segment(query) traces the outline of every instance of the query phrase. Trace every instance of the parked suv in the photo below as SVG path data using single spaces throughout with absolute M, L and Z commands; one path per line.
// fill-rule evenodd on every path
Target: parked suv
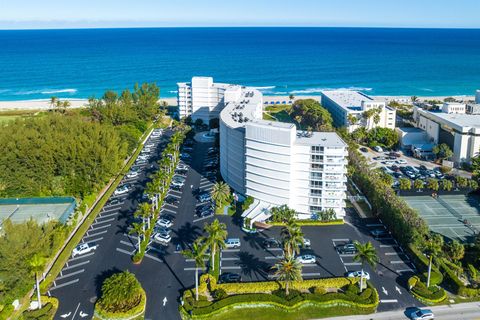
M 356 254 L 357 252 L 357 250 L 354 244 L 352 243 L 348 243 L 343 245 L 337 246 L 337 251 L 341 254 Z
M 226 249 L 227 248 L 239 248 L 241 245 L 240 239 L 238 238 L 229 238 L 225 240 Z

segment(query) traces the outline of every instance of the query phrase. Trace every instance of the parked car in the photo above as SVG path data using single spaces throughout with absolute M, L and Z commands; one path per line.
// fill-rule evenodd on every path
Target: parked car
M 187 165 L 183 163 L 179 163 L 177 166 L 177 169 L 182 170 L 188 170 L 188 166 Z
M 172 190 L 180 191 L 182 188 L 182 186 L 176 185 L 171 184 L 170 187 L 171 191 Z
M 186 152 L 189 153 L 193 152 L 193 148 L 191 147 L 185 146 L 182 148 L 182 152 Z
M 348 243 L 346 244 L 337 246 L 337 251 L 341 254 L 356 254 L 357 252 L 357 250 L 354 244 L 352 243 Z
M 120 200 L 118 199 L 109 199 L 107 203 L 106 204 L 106 205 L 111 206 L 120 204 Z
M 268 238 L 263 241 L 263 246 L 266 248 L 280 248 L 281 246 L 281 242 L 274 238 Z
M 147 160 L 143 159 L 137 159 L 135 162 L 136 165 L 140 165 L 147 164 Z
M 362 271 L 353 271 L 348 273 L 347 276 L 351 278 L 357 277 L 361 277 L 362 275 Z M 363 278 L 367 280 L 370 280 L 370 276 L 368 272 L 363 271 Z
M 397 158 L 401 157 L 401 154 L 396 152 L 392 152 L 394 151 L 388 153 L 389 156 Z
M 406 166 L 405 169 L 411 172 L 418 173 L 419 173 L 419 169 L 416 168 L 412 166 Z
M 383 152 L 383 149 L 379 146 L 375 146 L 373 149 L 377 152 Z
M 97 249 L 98 245 L 97 245 L 94 243 L 83 243 L 78 245 L 73 249 L 72 256 L 73 257 L 85 254 L 93 251 Z
M 171 230 L 167 228 L 158 226 L 155 226 L 154 229 L 154 233 L 159 233 L 165 236 L 165 237 L 169 235 L 171 232 Z
M 213 214 L 215 213 L 213 208 L 210 208 L 199 212 L 197 212 L 197 214 L 200 218 L 207 217 L 215 215 Z
M 154 236 L 154 240 L 159 241 L 157 242 L 168 243 L 171 241 L 171 236 L 166 234 L 160 233 L 156 233 Z
M 163 218 L 159 218 L 161 219 L 157 220 L 156 225 L 161 226 L 159 227 L 170 228 L 173 224 L 170 220 Z
M 368 151 L 369 150 L 365 147 L 361 147 L 360 150 L 362 152 L 367 153 Z
M 208 192 L 201 192 L 200 194 L 199 192 L 197 199 L 198 197 L 199 202 L 203 203 L 206 202 L 210 201 L 211 199 L 211 194 Z
M 181 153 L 180 155 L 180 159 L 184 160 L 188 160 L 191 159 L 191 155 L 187 153 Z
M 172 196 L 167 196 L 164 200 L 165 202 L 169 204 L 176 205 L 179 203 L 179 200 L 176 198 Z
M 389 235 L 388 231 L 384 229 L 373 229 L 375 230 L 371 230 L 370 233 L 373 237 L 382 237 L 388 235 Z
M 128 193 L 129 191 L 128 185 L 124 185 L 119 187 L 114 191 L 114 195 L 120 195 Z
M 391 166 L 395 164 L 395 161 L 388 160 L 383 162 L 382 163 L 388 166 Z
M 404 159 L 399 159 L 395 161 L 397 162 L 395 163 L 400 164 L 407 164 L 407 161 Z
M 241 282 L 241 275 L 234 273 L 230 273 L 226 272 L 228 273 L 222 273 L 219 278 L 221 283 L 234 283 Z
M 305 255 L 301 255 L 296 258 L 296 261 L 302 264 L 312 264 L 316 263 L 316 257 L 314 255 L 310 255 L 306 254 Z
M 239 248 L 241 245 L 240 239 L 238 238 L 227 238 L 225 241 L 226 248 L 230 249 L 231 248 Z
M 306 238 L 303 238 L 303 246 L 306 247 L 310 247 L 311 245 L 311 240 Z
M 129 178 L 134 178 L 139 176 L 139 172 L 137 171 L 129 171 L 131 172 L 127 173 L 126 177 Z
M 410 319 L 413 320 L 432 320 L 434 319 L 434 315 L 432 311 L 429 309 L 418 309 L 420 310 L 416 310 L 409 315 Z
M 185 183 L 186 179 L 183 177 L 179 176 L 175 176 L 172 178 L 171 185 L 173 185 L 183 187 Z

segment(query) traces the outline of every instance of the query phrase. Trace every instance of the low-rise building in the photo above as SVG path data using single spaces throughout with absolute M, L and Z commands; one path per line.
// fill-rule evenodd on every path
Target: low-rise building
M 395 129 L 396 117 L 396 109 L 387 106 L 385 101 L 375 99 L 361 92 L 348 90 L 321 91 L 321 100 L 322 106 L 326 108 L 331 114 L 333 119 L 333 123 L 335 127 L 346 127 L 349 133 L 362 126 L 370 129 L 377 127 Z M 378 122 L 375 121 L 374 113 L 378 114 Z M 370 110 L 370 117 L 367 116 Z

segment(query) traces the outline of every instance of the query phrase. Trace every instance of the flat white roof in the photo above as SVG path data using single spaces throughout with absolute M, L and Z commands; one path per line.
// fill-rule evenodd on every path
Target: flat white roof
M 449 126 L 462 132 L 466 132 L 472 129 L 478 134 L 480 131 L 480 115 L 466 114 L 451 114 L 440 112 L 434 112 L 423 110 L 422 109 L 420 114 L 425 115 L 430 119 L 435 120 Z
M 328 91 L 322 91 L 321 93 L 337 104 L 339 106 L 343 108 L 356 111 L 360 111 L 361 105 L 362 107 L 362 102 L 367 101 L 376 101 L 376 100 L 362 93 L 357 91 L 347 90 L 330 90 Z M 381 100 L 377 102 L 382 102 Z
M 317 145 L 329 147 L 347 147 L 346 143 L 342 140 L 338 134 L 334 132 L 313 132 L 297 131 L 296 144 L 303 145 Z
M 257 106 L 259 105 L 263 106 L 262 99 L 262 93 L 254 88 L 248 87 L 244 87 L 237 85 L 230 85 L 236 87 L 240 87 L 242 91 L 240 98 L 236 101 L 227 103 L 224 108 L 220 113 L 220 117 L 224 123 L 230 127 L 234 128 L 239 127 L 244 127 L 245 123 L 256 119 L 256 115 Z M 220 85 L 226 85 L 225 83 Z

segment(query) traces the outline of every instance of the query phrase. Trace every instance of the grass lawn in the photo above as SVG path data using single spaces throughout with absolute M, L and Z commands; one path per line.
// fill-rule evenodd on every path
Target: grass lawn
M 264 110 L 271 113 L 277 113 L 284 110 L 289 111 L 290 111 L 291 107 L 291 105 L 270 105 L 265 107 Z
M 265 120 L 276 121 L 292 123 L 296 122 L 291 118 L 289 113 L 291 109 L 291 105 L 274 105 L 272 106 L 266 106 L 264 109 L 263 119 Z
M 355 311 L 349 308 L 341 307 L 324 308 L 306 307 L 294 312 L 287 312 L 276 309 L 265 307 L 260 307 L 258 308 L 232 309 L 231 311 L 209 317 L 210 320 L 242 320 L 246 319 L 265 320 L 279 319 L 286 320 L 302 320 L 320 318 L 324 318 L 357 314 Z
M 11 115 L 13 116 L 5 115 L 1 115 L 0 113 L 0 123 L 9 122 L 7 121 L 16 120 L 14 119 L 18 118 L 22 116 L 16 115 Z

